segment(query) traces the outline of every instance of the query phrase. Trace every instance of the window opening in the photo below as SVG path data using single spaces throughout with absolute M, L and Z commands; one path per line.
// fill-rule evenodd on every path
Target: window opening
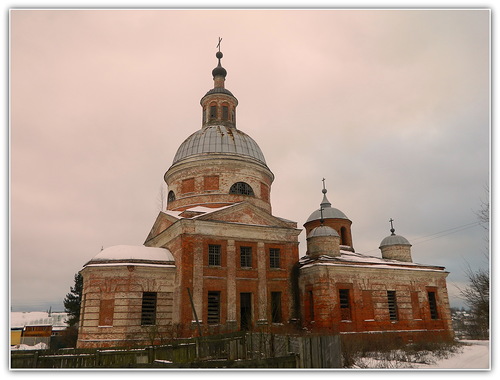
M 217 112 L 216 111 L 216 106 L 214 105 L 215 106 L 210 106 L 210 119 L 215 119 L 216 117 Z
M 251 293 L 240 293 L 240 326 L 241 330 L 249 330 L 251 327 L 252 316 L 251 299 Z
M 220 266 L 221 264 L 221 245 L 209 245 L 208 250 L 208 265 L 211 266 Z
M 228 120 L 229 118 L 229 111 L 228 106 L 224 106 L 226 105 L 222 106 L 222 119 L 224 120 Z
M 341 312 L 341 320 L 351 320 L 351 316 L 350 299 L 349 289 L 339 289 L 340 310 Z
M 251 268 L 252 266 L 252 248 L 250 247 L 240 247 L 240 266 L 243 268 Z
M 143 292 L 142 305 L 141 321 L 141 325 L 145 326 L 146 325 L 155 325 L 156 321 L 157 292 Z
M 168 203 L 169 202 L 175 201 L 176 197 L 175 198 L 175 193 L 173 191 L 169 191 L 167 199 Z
M 436 295 L 434 291 L 429 291 L 428 293 L 429 305 L 430 309 L 431 319 L 438 319 L 438 313 L 437 306 Z
M 251 196 L 254 196 L 254 192 L 251 186 L 244 182 L 237 182 L 231 186 L 229 193 L 232 194 L 239 194 Z
M 281 323 L 282 321 L 281 292 L 271 292 L 271 305 L 272 319 L 272 323 Z
M 389 316 L 390 320 L 394 320 L 392 321 L 398 320 L 398 314 L 396 296 L 396 292 L 394 291 L 387 291 L 388 304 Z
M 269 252 L 270 254 L 270 268 L 280 268 L 280 249 L 278 248 L 270 248 Z
M 220 322 L 220 292 L 218 291 L 210 291 L 208 292 L 207 313 L 207 323 L 210 324 L 219 324 Z

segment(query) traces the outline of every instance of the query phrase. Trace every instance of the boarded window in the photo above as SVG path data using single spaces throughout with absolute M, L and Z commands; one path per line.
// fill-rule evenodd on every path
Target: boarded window
M 282 321 L 282 313 L 281 296 L 281 292 L 271 292 L 271 311 L 272 315 L 271 317 L 272 323 L 281 323 Z
M 389 316 L 390 320 L 398 320 L 398 313 L 396 297 L 396 292 L 394 291 L 387 291 L 388 306 Z
M 218 190 L 219 188 L 219 176 L 205 176 L 204 179 L 204 190 Z
M 422 319 L 421 310 L 419 300 L 419 296 L 418 292 L 414 291 L 412 292 L 411 293 L 411 301 L 412 305 L 413 319 Z
M 142 305 L 141 321 L 141 325 L 145 326 L 148 325 L 156 325 L 156 316 L 157 296 L 157 292 L 143 292 Z
M 280 249 L 278 248 L 270 248 L 269 252 L 270 256 L 270 268 L 280 268 Z
M 182 193 L 185 193 L 194 192 L 194 178 L 190 178 L 182 181 Z
M 439 318 L 437 305 L 436 294 L 434 291 L 429 291 L 428 294 L 429 305 L 430 311 L 431 319 L 437 319 Z
M 243 268 L 251 268 L 252 266 L 252 248 L 250 247 L 242 247 L 244 246 L 240 247 L 240 266 Z
M 229 193 L 232 194 L 239 194 L 243 195 L 254 196 L 254 192 L 251 186 L 248 184 L 244 182 L 237 182 L 231 186 Z
M 310 321 L 314 321 L 315 320 L 314 311 L 314 304 L 313 291 L 311 290 L 309 291 L 308 292 L 309 310 L 309 316 Z
M 374 318 L 374 311 L 372 295 L 372 291 L 370 290 L 363 290 L 362 294 L 363 302 L 363 309 L 365 320 L 373 320 Z
M 214 245 L 210 244 L 208 247 L 208 265 L 211 266 L 220 266 L 221 264 L 221 245 Z
M 208 293 L 207 312 L 207 323 L 210 324 L 219 324 L 220 322 L 220 292 L 218 291 L 209 291 Z
M 341 320 L 345 320 L 349 321 L 352 319 L 351 315 L 350 298 L 350 294 L 349 289 L 339 289 L 339 300 L 340 308 Z
M 114 303 L 114 299 L 106 299 L 100 301 L 99 318 L 99 326 L 112 326 L 113 324 Z

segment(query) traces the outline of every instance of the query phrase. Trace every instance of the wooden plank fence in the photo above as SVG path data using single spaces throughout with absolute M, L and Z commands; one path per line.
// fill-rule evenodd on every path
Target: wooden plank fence
M 248 332 L 237 332 L 221 335 L 175 340 L 172 344 L 133 349 L 63 349 L 55 351 L 46 350 L 28 351 L 11 351 L 11 368 L 174 368 L 340 368 L 342 363 L 339 335 L 308 336 L 298 336 Z

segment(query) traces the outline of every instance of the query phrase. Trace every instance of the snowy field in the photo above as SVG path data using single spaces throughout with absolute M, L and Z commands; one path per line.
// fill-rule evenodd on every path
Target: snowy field
M 409 354 L 399 351 L 395 351 L 388 353 L 373 353 L 369 356 L 356 359 L 356 364 L 353 369 L 364 369 L 368 370 L 377 369 L 385 370 L 383 369 L 444 370 L 490 370 L 490 342 L 477 340 L 462 340 L 463 345 L 459 347 L 453 352 L 439 352 L 421 351 Z
M 471 341 L 460 341 L 469 345 L 464 346 L 462 351 L 448 358 L 441 359 L 430 365 L 419 365 L 414 368 L 431 369 L 490 369 L 490 341 L 469 340 Z

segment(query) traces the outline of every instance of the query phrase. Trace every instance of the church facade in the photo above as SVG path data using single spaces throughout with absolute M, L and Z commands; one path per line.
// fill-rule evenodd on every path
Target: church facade
M 168 190 L 166 209 L 160 212 L 142 246 L 116 246 L 103 249 L 80 270 L 84 281 L 77 347 L 105 347 L 156 343 L 173 334 L 191 336 L 241 330 L 302 331 L 354 334 L 392 333 L 404 339 L 423 339 L 427 336 L 453 337 L 446 284 L 447 273 L 443 267 L 417 264 L 412 261 L 410 243 L 403 237 L 393 233 L 383 240 L 380 247 L 382 257 L 365 256 L 354 252 L 351 222 L 344 213 L 332 207 L 323 188 L 323 199 L 318 210 L 314 210 L 304 225 L 307 241 L 307 253 L 299 260 L 299 229 L 296 222 L 272 215 L 271 190 L 274 177 L 257 142 L 236 127 L 237 98 L 225 87 L 226 70 L 221 65 L 222 54 L 219 50 L 216 55 L 219 64 L 212 72 L 214 86 L 201 98 L 202 126 L 182 143 L 164 177 Z

